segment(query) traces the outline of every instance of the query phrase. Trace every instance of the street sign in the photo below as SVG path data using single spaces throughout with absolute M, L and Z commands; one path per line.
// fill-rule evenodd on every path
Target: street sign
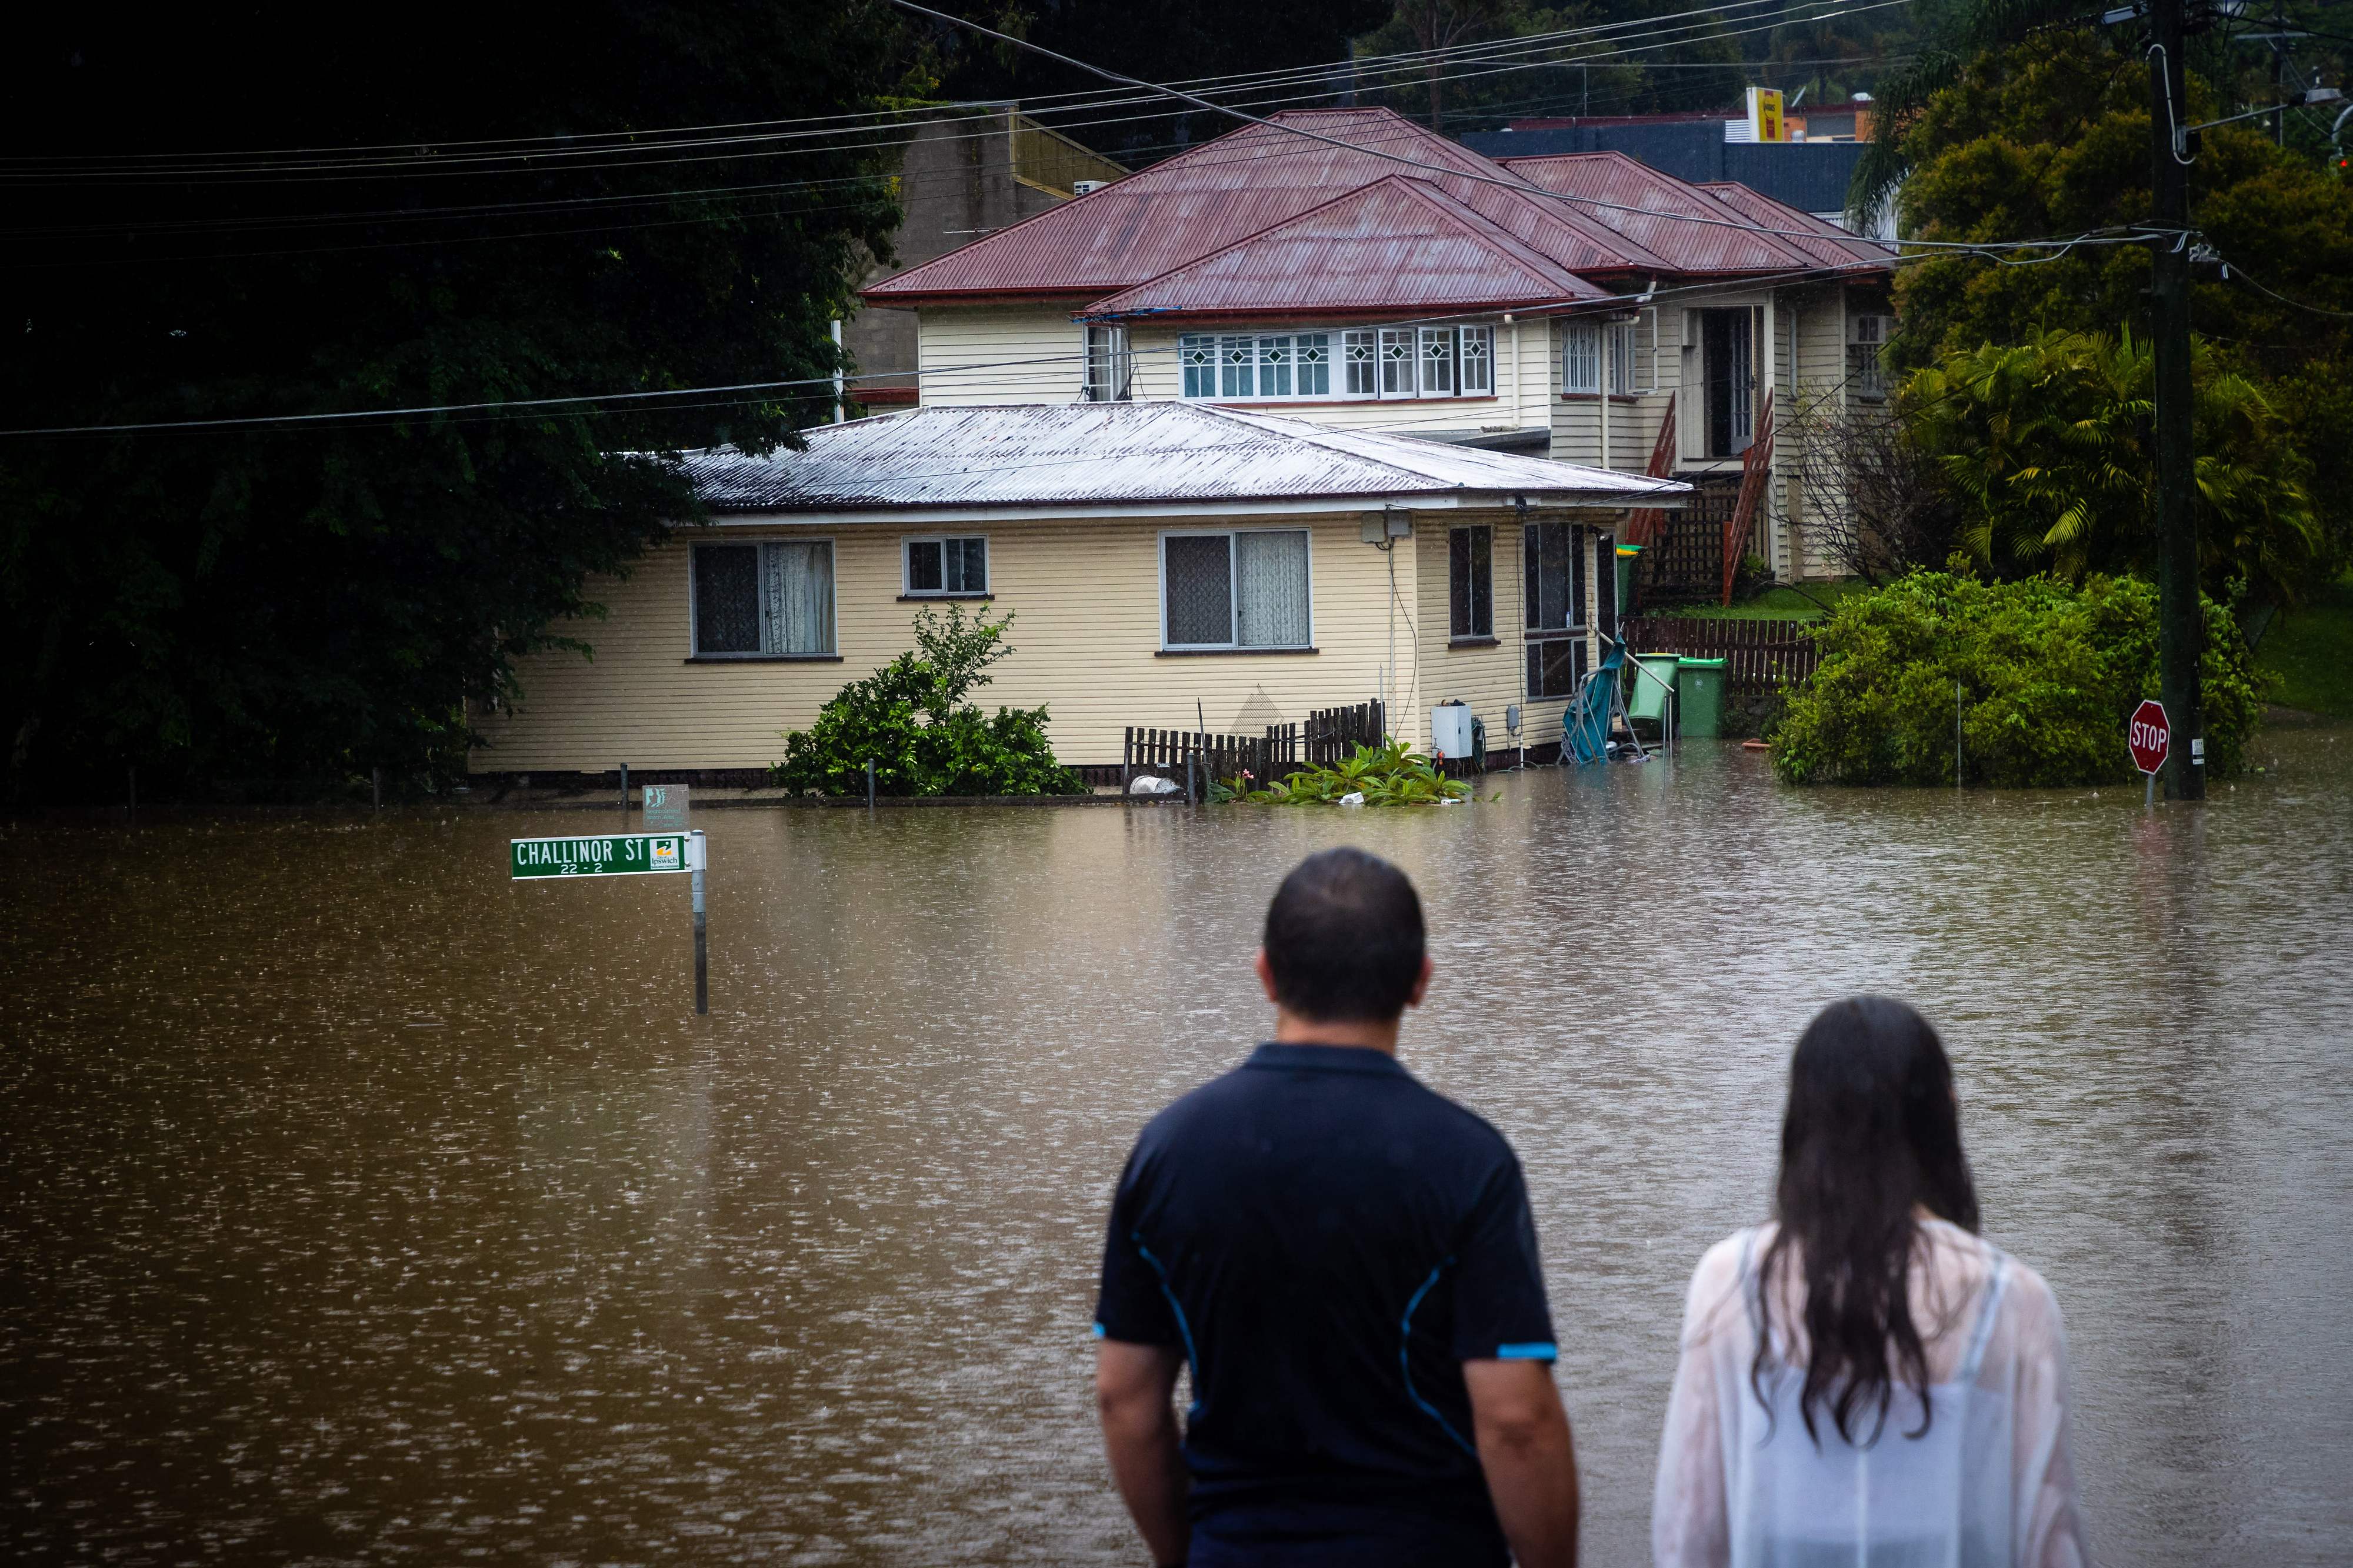
M 2147 774 L 2156 774 L 2163 769 L 2170 750 L 2170 729 L 2168 717 L 2160 701 L 2146 699 L 2134 712 L 2128 724 L 2127 740 L 2133 760 L 2137 769 Z
M 511 879 L 592 876 L 639 875 L 689 871 L 686 834 L 665 833 L 512 839 L 511 843 Z

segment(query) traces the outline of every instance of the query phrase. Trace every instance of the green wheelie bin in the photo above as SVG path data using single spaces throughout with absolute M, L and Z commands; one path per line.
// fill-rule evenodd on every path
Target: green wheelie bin
M 1718 738 L 1722 734 L 1724 694 L 1726 678 L 1725 658 L 1680 658 L 1677 699 L 1680 733 L 1689 738 Z

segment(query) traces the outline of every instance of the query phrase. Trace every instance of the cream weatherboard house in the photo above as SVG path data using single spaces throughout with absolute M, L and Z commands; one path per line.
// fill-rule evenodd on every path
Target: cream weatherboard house
M 1785 442 L 1776 463 L 1774 432 L 1794 405 L 1841 406 L 1882 399 L 1878 352 L 1888 321 L 1892 251 L 1737 184 L 1689 184 L 1615 152 L 1490 161 L 1383 109 L 1289 111 L 1236 132 L 867 288 L 867 303 L 914 311 L 923 405 L 1094 400 L 1199 403 L 1267 409 L 1335 427 L 1378 430 L 1698 481 L 1703 497 L 1653 549 L 1645 568 L 1705 584 L 1753 549 L 1783 581 L 1841 573 L 1808 530 L 1808 500 Z M 1729 553 L 1726 525 L 1743 470 L 1756 470 Z
M 1529 659 L 1589 661 L 1613 606 L 1577 545 L 1623 528 L 1630 508 L 1679 505 L 1683 485 L 1525 456 L 1334 427 L 1265 411 L 1173 400 L 934 405 L 809 430 L 807 450 L 754 458 L 717 450 L 684 459 L 713 521 L 684 528 L 625 579 L 596 585 L 609 617 L 577 628 L 596 655 L 536 655 L 522 668 L 522 700 L 478 718 L 480 773 L 607 773 L 624 761 L 641 770 L 738 772 L 776 760 L 782 730 L 807 726 L 840 687 L 913 647 L 913 617 L 925 605 L 959 603 L 1017 615 L 1012 654 L 980 695 L 987 703 L 1050 707 L 1050 739 L 1066 764 L 1115 768 L 1127 725 L 1244 734 L 1387 694 L 1397 734 L 1427 748 L 1431 705 L 1457 697 L 1483 717 L 1498 751 Z M 1530 742 L 1558 741 L 1561 704 L 1531 712 Z M 1529 594 L 1544 595 L 1533 632 L 1521 608 Z

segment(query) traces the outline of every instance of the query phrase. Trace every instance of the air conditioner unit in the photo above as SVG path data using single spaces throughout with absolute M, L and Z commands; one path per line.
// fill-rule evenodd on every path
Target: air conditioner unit
M 1103 188 L 1108 182 L 1101 180 L 1082 180 L 1074 181 L 1071 187 L 1073 197 L 1082 197 L 1092 194 Z

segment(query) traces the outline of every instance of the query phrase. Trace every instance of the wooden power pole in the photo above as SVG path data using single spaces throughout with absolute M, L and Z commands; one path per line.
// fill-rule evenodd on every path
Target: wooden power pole
M 2188 123 L 2184 62 L 2185 0 L 2149 0 L 2154 219 L 2152 295 L 2156 392 L 2155 435 L 2159 568 L 2160 692 L 2176 740 L 2168 762 L 2167 788 L 2175 800 L 2202 800 L 2205 784 L 2200 662 L 2203 636 L 2196 518 L 2189 300 L 2190 250 L 2186 182 L 2189 149 L 2184 129 Z

